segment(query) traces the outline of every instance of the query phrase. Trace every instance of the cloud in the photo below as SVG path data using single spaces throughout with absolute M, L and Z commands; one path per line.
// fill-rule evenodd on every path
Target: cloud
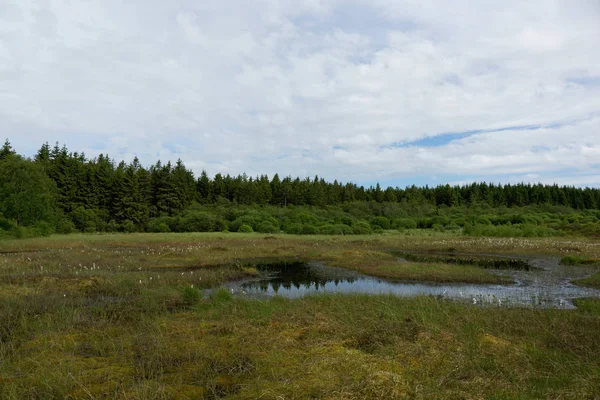
M 44 141 L 59 141 L 90 156 L 107 151 L 113 158 L 130 160 L 136 155 L 146 164 L 180 158 L 196 172 L 301 175 L 372 183 L 376 181 L 427 183 L 466 179 L 493 181 L 506 178 L 529 181 L 541 177 L 579 185 L 596 184 L 600 171 L 596 160 L 600 143 L 600 51 L 600 8 L 596 1 L 495 1 L 474 4 L 463 0 L 447 4 L 432 1 L 350 0 L 277 1 L 273 0 L 208 2 L 141 0 L 130 2 L 91 0 L 86 2 L 9 0 L 0 5 L 0 124 L 17 150 L 32 155 Z

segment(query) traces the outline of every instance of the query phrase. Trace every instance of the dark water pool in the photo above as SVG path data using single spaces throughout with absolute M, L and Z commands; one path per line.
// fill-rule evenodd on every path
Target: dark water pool
M 577 298 L 590 297 L 600 297 L 600 290 L 580 287 L 570 283 L 574 279 L 582 278 L 598 270 L 593 267 L 563 266 L 555 258 L 541 258 L 527 261 L 534 267 L 530 270 L 490 270 L 490 272 L 512 277 L 516 283 L 509 285 L 477 284 L 441 284 L 394 282 L 364 275 L 345 269 L 332 267 L 317 263 L 272 266 L 261 269 L 261 277 L 248 281 L 233 283 L 227 286 L 233 293 L 240 296 L 257 298 L 277 295 L 289 298 L 296 298 L 318 293 L 341 293 L 390 294 L 406 297 L 429 295 L 483 305 L 558 308 L 574 308 L 573 300 Z

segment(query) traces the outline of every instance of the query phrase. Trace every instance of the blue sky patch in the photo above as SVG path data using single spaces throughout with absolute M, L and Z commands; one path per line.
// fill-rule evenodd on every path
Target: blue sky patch
M 600 76 L 581 76 L 577 77 L 572 77 L 567 79 L 568 82 L 578 84 L 584 86 L 600 86 Z

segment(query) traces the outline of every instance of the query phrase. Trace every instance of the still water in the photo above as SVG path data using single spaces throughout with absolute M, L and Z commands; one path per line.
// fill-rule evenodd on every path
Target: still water
M 587 276 L 598 270 L 592 267 L 563 266 L 554 257 L 526 260 L 533 267 L 530 271 L 520 270 L 490 270 L 490 272 L 512 277 L 515 283 L 510 285 L 478 284 L 442 284 L 395 282 L 367 276 L 345 269 L 332 267 L 317 263 L 272 266 L 261 270 L 261 276 L 257 279 L 229 284 L 229 289 L 235 294 L 245 297 L 268 297 L 277 295 L 289 298 L 296 298 L 318 293 L 342 293 L 389 294 L 406 297 L 430 295 L 482 305 L 518 307 L 573 308 L 573 299 L 585 297 L 600 297 L 600 290 L 580 287 L 572 284 L 571 280 Z

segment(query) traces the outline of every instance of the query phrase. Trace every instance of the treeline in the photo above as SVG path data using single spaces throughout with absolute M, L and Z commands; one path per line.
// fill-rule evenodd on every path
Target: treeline
M 367 188 L 352 183 L 328 182 L 321 178 L 298 178 L 261 175 L 252 178 L 245 174 L 234 176 L 217 174 L 210 179 L 204 171 L 198 178 L 179 160 L 175 164 L 157 162 L 149 167 L 142 166 L 136 157 L 131 163 L 117 162 L 105 155 L 90 159 L 82 153 L 70 152 L 66 146 L 43 144 L 32 160 L 16 155 L 8 140 L 0 150 L 0 229 L 10 230 L 12 225 L 29 226 L 42 224 L 43 230 L 63 232 L 76 231 L 104 231 L 191 230 L 175 222 L 191 209 L 210 214 L 210 210 L 235 207 L 239 209 L 261 208 L 270 210 L 272 228 L 263 230 L 278 231 L 284 228 L 284 223 L 273 210 L 302 207 L 314 214 L 315 210 L 338 209 L 349 214 L 349 218 L 362 223 L 356 231 L 391 228 L 393 217 L 387 223 L 373 224 L 373 218 L 385 216 L 373 210 L 358 216 L 343 210 L 353 203 L 379 204 L 401 210 L 402 218 L 419 218 L 439 214 L 439 209 L 450 208 L 466 209 L 470 207 L 513 208 L 533 206 L 560 207 L 578 210 L 598 210 L 600 203 L 600 190 L 596 189 L 537 184 L 497 185 L 489 183 L 477 183 L 461 186 L 444 185 L 433 187 L 381 188 L 379 184 Z M 239 216 L 212 211 L 213 226 L 204 230 L 238 230 L 242 226 L 256 230 L 260 224 L 232 224 Z M 353 231 L 343 228 L 341 233 L 354 233 L 353 221 L 334 220 L 327 225 L 347 225 Z M 319 221 L 313 221 L 304 233 L 319 233 Z M 291 233 L 299 233 L 297 224 Z

